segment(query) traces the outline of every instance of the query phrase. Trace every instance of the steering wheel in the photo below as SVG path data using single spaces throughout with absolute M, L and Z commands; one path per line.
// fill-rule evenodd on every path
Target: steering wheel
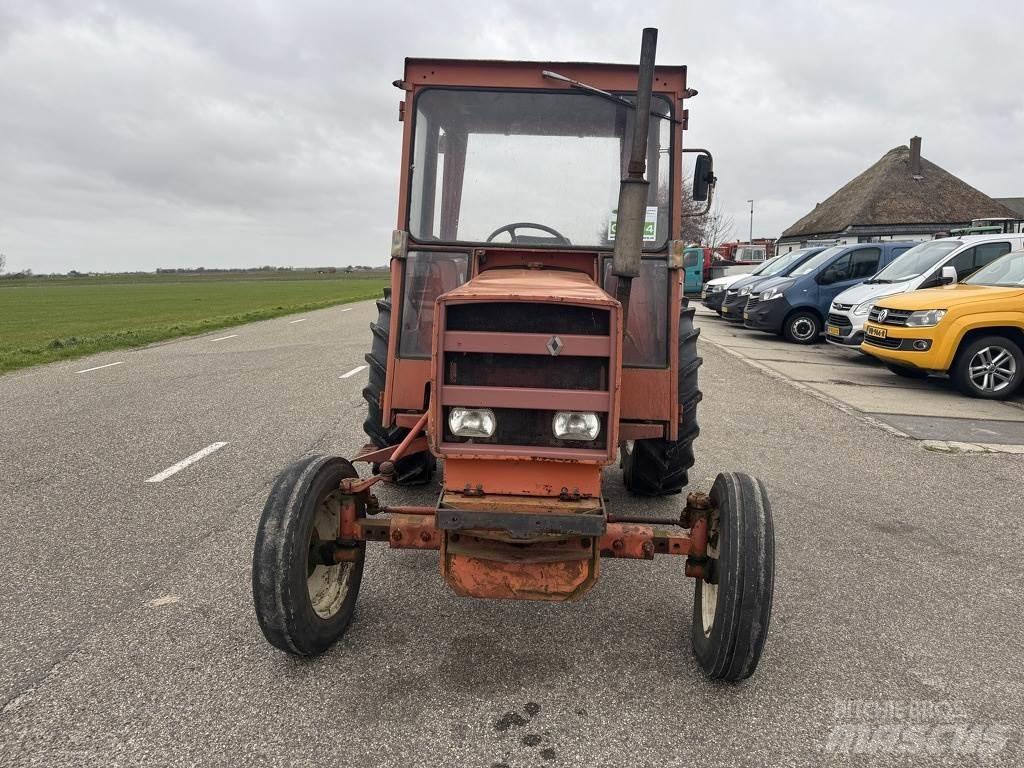
M 549 233 L 559 244 L 566 245 L 571 245 L 570 240 L 558 231 L 548 226 L 532 222 L 518 222 L 508 224 L 498 228 L 487 237 L 486 241 L 491 242 L 500 234 L 504 232 L 510 233 L 512 244 L 527 243 L 535 243 L 549 240 L 551 238 L 531 238 L 528 236 L 522 238 L 518 237 L 516 233 L 518 229 L 534 229 Z

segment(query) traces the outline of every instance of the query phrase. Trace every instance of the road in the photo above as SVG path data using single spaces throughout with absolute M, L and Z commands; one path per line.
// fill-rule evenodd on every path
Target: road
M 851 764 L 848 754 L 828 751 L 838 726 L 903 723 L 909 710 L 927 725 L 955 723 L 1009 734 L 985 765 L 1019 765 L 1024 717 L 1022 456 L 931 451 L 844 411 L 704 340 L 703 399 L 694 484 L 706 489 L 717 470 L 742 468 L 765 479 L 775 507 L 778 569 L 771 631 L 760 667 L 752 679 L 734 687 L 704 680 L 688 649 L 693 590 L 677 560 L 603 562 L 601 581 L 581 602 L 561 605 L 466 600 L 454 598 L 437 574 L 436 554 L 370 549 L 354 624 L 342 642 L 320 659 L 300 661 L 275 651 L 263 640 L 254 618 L 248 581 L 256 523 L 272 478 L 286 464 L 310 450 L 351 456 L 361 444 L 363 372 L 341 378 L 364 363 L 372 301 L 0 376 L 0 518 L 4 554 L 0 596 L 0 763 L 6 765 L 682 766 Z M 642 500 L 626 496 L 615 467 L 606 470 L 609 505 L 622 512 L 664 514 L 677 509 L 680 499 Z M 978 764 L 963 743 L 947 739 L 907 758 L 914 765 Z M 434 490 L 384 490 L 386 501 L 427 503 Z M 145 482 L 215 443 L 226 443 L 159 482 Z M 892 765 L 892 755 L 854 756 L 854 764 Z

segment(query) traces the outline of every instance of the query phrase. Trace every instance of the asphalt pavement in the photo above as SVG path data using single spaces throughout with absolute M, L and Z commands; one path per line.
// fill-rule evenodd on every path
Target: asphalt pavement
M 777 557 L 775 605 L 765 653 L 753 678 L 736 686 L 704 679 L 689 649 L 693 589 L 677 559 L 603 562 L 601 580 L 581 601 L 560 605 L 459 599 L 439 577 L 436 553 L 395 551 L 371 544 L 354 623 L 342 642 L 318 660 L 295 660 L 266 644 L 253 616 L 249 579 L 257 519 L 274 476 L 284 465 L 310 451 L 352 455 L 364 443 L 362 386 L 373 301 L 0 376 L 0 638 L 0 765 L 668 766 L 1021 764 L 1024 721 L 1024 537 L 1021 526 L 1023 457 L 1005 453 L 937 452 L 841 409 L 705 339 L 695 487 L 706 490 L 718 470 L 744 470 L 764 478 L 774 505 Z M 678 510 L 681 498 L 637 499 L 625 494 L 617 466 L 605 470 L 609 506 L 620 513 L 662 515 Z M 878 738 L 909 723 L 925 728 L 929 739 L 897 753 Z M 437 487 L 383 490 L 386 501 L 430 503 Z M 978 757 L 979 732 L 990 748 Z

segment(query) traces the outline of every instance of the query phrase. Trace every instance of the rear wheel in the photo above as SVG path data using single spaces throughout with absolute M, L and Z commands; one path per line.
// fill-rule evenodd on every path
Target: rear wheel
M 769 628 L 774 584 L 774 531 L 770 504 L 764 488 L 759 480 L 743 473 L 723 473 L 718 475 L 711 490 L 712 516 L 708 528 L 708 554 L 712 561 L 708 580 L 698 578 L 696 582 L 691 636 L 694 653 L 702 669 L 710 678 L 737 681 L 749 677 L 756 669 Z
M 351 621 L 362 577 L 365 553 L 365 541 L 354 545 L 355 560 L 335 563 L 333 556 L 340 530 L 341 484 L 342 479 L 358 477 L 349 461 L 337 457 L 311 456 L 296 462 L 282 472 L 275 481 L 260 520 L 253 557 L 252 582 L 254 604 L 259 624 L 267 640 L 277 648 L 296 655 L 308 656 L 320 654 L 344 634 Z
M 385 389 L 392 305 L 390 288 L 385 288 L 383 298 L 377 300 L 378 314 L 377 322 L 371 324 L 372 340 L 371 351 L 364 356 L 369 368 L 368 385 L 361 391 L 368 407 L 367 416 L 363 423 L 364 430 L 374 445 L 381 448 L 398 445 L 408 433 L 408 429 L 383 425 L 382 415 L 383 394 Z M 432 454 L 425 451 L 401 459 L 397 462 L 394 482 L 400 485 L 417 485 L 429 482 L 435 466 L 435 460 Z M 373 470 L 375 474 L 379 472 L 379 465 L 374 463 Z
M 703 359 L 698 355 L 696 342 L 700 332 L 693 324 L 695 308 L 683 307 L 679 321 L 679 358 L 678 391 L 680 415 L 678 440 L 655 439 L 637 440 L 622 446 L 623 479 L 627 490 L 637 495 L 654 496 L 677 494 L 688 484 L 688 470 L 694 465 L 693 441 L 700 434 L 697 419 L 697 406 L 703 397 L 698 385 L 698 371 Z
M 807 345 L 816 342 L 822 330 L 822 324 L 817 315 L 812 312 L 804 311 L 798 311 L 786 318 L 782 329 L 784 338 L 788 341 L 799 344 Z
M 959 390 L 969 396 L 986 399 L 1004 399 L 1013 395 L 1021 386 L 1024 375 L 1024 354 L 1019 346 L 1009 338 L 998 336 L 988 336 L 969 342 L 959 352 L 950 375 Z

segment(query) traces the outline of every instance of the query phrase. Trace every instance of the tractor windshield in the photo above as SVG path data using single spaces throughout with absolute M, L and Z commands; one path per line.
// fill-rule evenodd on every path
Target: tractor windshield
M 557 92 L 429 88 L 421 92 L 415 100 L 415 126 L 408 222 L 409 235 L 420 242 L 517 243 L 531 246 L 612 248 L 619 184 L 628 156 L 635 110 L 586 93 L 564 90 Z M 669 237 L 671 173 L 671 121 L 652 116 L 649 140 L 647 177 L 651 183 L 644 234 L 645 249 L 661 249 Z M 666 98 L 652 97 L 652 112 L 670 117 L 671 105 Z

